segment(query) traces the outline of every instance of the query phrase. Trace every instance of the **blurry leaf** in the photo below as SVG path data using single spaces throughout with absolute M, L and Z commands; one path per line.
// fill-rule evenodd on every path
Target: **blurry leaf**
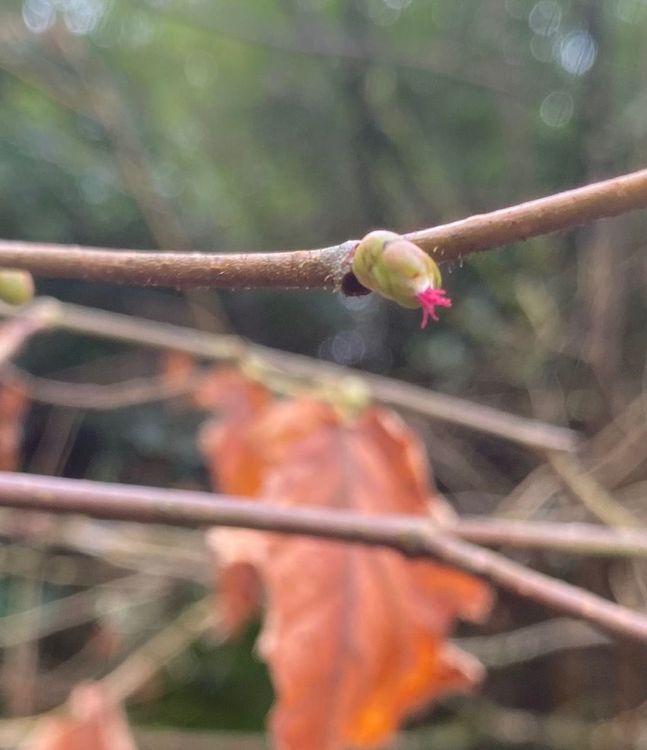
M 179 386 L 185 383 L 194 371 L 196 366 L 194 358 L 187 353 L 175 350 L 168 350 L 163 352 L 160 363 L 165 382 L 170 386 Z
M 487 587 L 469 576 L 428 562 L 410 561 L 395 552 L 305 538 L 273 537 L 269 544 L 268 563 L 262 571 L 267 590 L 268 610 L 261 651 L 270 666 L 278 698 L 271 722 L 279 747 L 330 750 L 350 745 L 365 746 L 385 742 L 406 716 L 442 694 L 471 687 L 481 676 L 479 663 L 447 646 L 446 639 L 456 617 L 479 618 L 485 614 L 490 601 Z M 286 505 L 310 505 L 352 509 L 363 513 L 398 512 L 425 515 L 427 499 L 418 443 L 395 418 L 385 411 L 371 410 L 352 425 L 325 426 L 297 445 L 285 463 L 267 479 L 267 498 Z
M 224 493 L 247 496 L 256 496 L 260 487 L 262 471 L 262 457 L 255 439 L 249 431 L 270 403 L 270 394 L 265 387 L 247 379 L 237 371 L 226 369 L 213 374 L 194 395 L 197 404 L 206 409 L 219 412 L 221 417 L 210 422 L 202 430 L 200 441 L 214 483 Z
M 265 562 L 267 536 L 259 532 L 242 529 L 213 529 L 208 534 L 208 542 L 215 554 L 217 599 L 216 626 L 218 631 L 228 636 L 234 636 L 240 633 L 249 620 L 260 611 L 262 599 L 262 583 L 259 571 Z
M 294 412 L 293 402 L 276 402 L 270 405 L 270 393 L 237 373 L 226 371 L 221 379 L 217 375 L 206 384 L 204 391 L 209 397 L 202 401 L 212 408 L 223 402 L 224 417 L 210 421 L 203 429 L 200 442 L 214 481 L 221 491 L 242 496 L 258 496 L 269 468 L 285 460 L 289 447 L 331 417 L 328 407 L 314 400 L 300 401 L 298 416 Z M 250 530 L 214 529 L 209 533 L 208 540 L 215 554 L 218 603 L 217 619 L 221 632 L 235 636 L 260 609 L 262 590 L 258 571 L 265 565 L 268 535 Z
M 277 746 L 284 749 L 334 750 L 352 746 L 370 746 L 385 742 L 407 716 L 444 693 L 468 689 L 480 679 L 482 669 L 477 661 L 449 646 L 446 640 L 457 617 L 477 620 L 486 614 L 491 600 L 488 587 L 468 575 L 433 563 L 409 560 L 393 551 L 299 537 L 219 530 L 209 538 L 221 564 L 221 606 L 227 623 L 240 624 L 259 604 L 244 599 L 243 579 L 254 566 L 264 584 L 268 609 L 259 647 L 271 670 L 277 696 L 271 723 Z M 214 476 L 227 476 L 234 459 L 243 477 L 249 471 L 254 479 L 246 485 L 249 493 L 282 505 L 331 507 L 365 513 L 404 513 L 425 516 L 447 512 L 441 500 L 432 493 L 421 444 L 396 415 L 381 409 L 370 409 L 351 422 L 342 418 L 333 407 L 308 398 L 263 405 L 254 419 L 251 408 L 243 422 L 225 418 L 217 441 L 211 425 L 206 434 L 207 457 Z M 225 492 L 246 484 L 241 478 L 229 477 L 221 487 Z M 224 438 L 227 430 L 238 438 L 234 441 Z
M 99 683 L 84 683 L 75 688 L 70 697 L 67 715 L 44 719 L 24 745 L 26 750 L 136 750 L 124 713 Z
M 20 449 L 23 425 L 27 410 L 29 406 L 29 399 L 24 390 L 11 386 L 0 386 L 0 471 L 14 471 L 18 469 L 20 458 Z

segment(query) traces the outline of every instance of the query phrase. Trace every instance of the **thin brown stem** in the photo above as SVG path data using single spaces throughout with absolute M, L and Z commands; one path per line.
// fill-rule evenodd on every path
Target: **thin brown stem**
M 647 617 L 571 585 L 527 568 L 498 554 L 456 538 L 449 530 L 433 524 L 425 518 L 394 515 L 365 515 L 319 508 L 291 508 L 198 492 L 141 487 L 22 474 L 0 473 L 0 506 L 59 513 L 78 513 L 104 519 L 203 527 L 215 525 L 239 527 L 390 547 L 412 557 L 430 557 L 482 576 L 521 596 L 535 600 L 552 609 L 589 622 L 617 636 L 647 642 Z
M 352 244 L 348 243 L 324 249 L 268 253 L 238 253 L 164 252 L 109 249 L 4 240 L 0 242 L 0 266 L 31 271 L 34 275 L 52 278 L 70 278 L 142 286 L 168 286 L 178 288 L 284 288 L 314 288 L 337 289 L 349 267 L 348 257 Z
M 368 395 L 383 403 L 398 408 L 494 435 L 539 450 L 572 451 L 579 442 L 577 433 L 569 429 L 508 413 L 504 411 L 385 377 L 364 373 L 334 364 L 253 344 L 237 336 L 207 334 L 189 328 L 52 301 L 55 311 L 51 327 L 71 332 L 106 338 L 132 344 L 181 351 L 203 359 L 244 364 L 252 359 L 262 367 L 264 363 L 291 376 L 317 382 L 327 380 L 336 384 L 351 377 L 362 381 L 366 386 Z M 94 392 L 99 397 L 97 407 L 84 402 L 85 408 L 117 408 L 120 396 L 117 388 L 105 393 Z M 16 308 L 0 303 L 0 316 L 12 317 L 21 313 Z M 159 394 L 150 389 L 148 394 L 137 393 L 154 397 Z M 13 374 L 9 371 L 6 379 L 11 382 Z M 62 395 L 59 389 L 53 400 Z
M 0 266 L 27 270 L 40 276 L 120 283 L 142 286 L 171 286 L 181 288 L 321 288 L 339 290 L 349 270 L 349 253 L 354 244 L 353 240 L 323 249 L 268 253 L 237 253 L 153 252 L 107 249 L 12 241 L 0 241 Z M 472 253 L 497 247 L 538 235 L 571 228 L 596 219 L 613 216 L 647 206 L 647 169 L 485 214 L 474 216 L 448 224 L 409 233 L 404 235 L 440 260 L 458 260 Z

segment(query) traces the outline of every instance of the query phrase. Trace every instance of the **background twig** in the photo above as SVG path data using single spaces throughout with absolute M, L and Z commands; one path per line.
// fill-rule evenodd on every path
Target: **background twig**
M 366 385 L 368 395 L 385 404 L 487 433 L 540 450 L 571 451 L 578 443 L 578 433 L 569 429 L 526 418 L 487 406 L 381 376 L 361 372 L 338 365 L 254 344 L 232 335 L 207 334 L 194 329 L 58 302 L 52 299 L 49 303 L 55 312 L 49 319 L 52 328 L 146 346 L 181 351 L 204 359 L 230 362 L 241 365 L 253 359 L 259 374 L 265 363 L 293 376 L 319 382 L 326 379 L 338 384 L 351 376 Z M 95 392 L 100 409 L 106 404 L 112 409 L 119 396 L 114 389 L 99 394 L 97 385 Z M 165 387 L 161 392 L 152 383 L 137 389 L 137 395 L 169 395 L 174 389 Z M 21 314 L 19 309 L 0 303 L 0 316 L 12 317 Z M 129 388 L 123 403 L 130 406 L 133 393 Z M 8 382 L 15 381 L 15 371 L 8 370 Z M 81 401 L 87 393 L 82 388 L 79 394 Z M 53 400 L 61 394 L 59 389 Z

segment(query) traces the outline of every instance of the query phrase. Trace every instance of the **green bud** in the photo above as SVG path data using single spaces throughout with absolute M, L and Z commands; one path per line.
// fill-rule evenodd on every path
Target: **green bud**
M 12 305 L 21 305 L 30 301 L 34 295 L 34 285 L 32 277 L 28 272 L 19 270 L 0 269 L 0 299 Z
M 377 230 L 366 235 L 358 244 L 353 252 L 352 269 L 359 282 L 367 288 L 407 308 L 423 308 L 422 328 L 426 326 L 429 317 L 438 321 L 435 307 L 451 307 L 451 300 L 445 296 L 445 291 L 439 288 L 442 282 L 439 268 L 430 256 L 416 245 L 397 234 L 386 230 Z

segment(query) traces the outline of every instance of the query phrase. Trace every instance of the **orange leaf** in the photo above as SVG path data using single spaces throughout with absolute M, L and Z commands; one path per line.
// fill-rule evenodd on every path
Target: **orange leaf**
M 351 745 L 363 747 L 384 743 L 407 716 L 441 694 L 470 688 L 480 679 L 482 668 L 473 658 L 451 647 L 446 640 L 457 618 L 478 619 L 486 615 L 490 602 L 489 587 L 464 573 L 429 562 L 409 561 L 397 552 L 307 538 L 244 532 L 247 536 L 232 539 L 230 531 L 219 531 L 211 542 L 225 564 L 225 592 L 228 565 L 250 564 L 258 568 L 266 588 L 267 610 L 260 650 L 269 665 L 278 697 L 271 723 L 277 746 L 283 750 L 337 750 Z M 354 424 L 344 423 L 333 408 L 308 398 L 265 405 L 244 431 L 245 450 L 223 439 L 211 445 L 210 461 L 217 465 L 228 462 L 235 452 L 240 472 L 253 474 L 255 489 L 250 493 L 283 505 L 307 505 L 351 510 L 363 513 L 403 513 L 424 516 L 447 513 L 443 501 L 432 491 L 422 446 L 396 415 L 380 409 L 367 410 Z
M 237 398 L 230 401 L 230 405 L 237 404 L 233 414 L 219 421 L 214 419 L 206 425 L 201 434 L 201 445 L 208 462 L 214 482 L 222 491 L 244 496 L 258 496 L 268 469 L 284 460 L 291 445 L 306 437 L 314 429 L 331 419 L 329 408 L 315 400 L 301 400 L 295 410 L 294 402 L 279 402 L 269 405 L 269 394 L 265 400 L 260 400 L 255 390 L 246 391 L 233 378 L 228 384 L 237 390 Z M 216 557 L 217 618 L 221 631 L 228 635 L 235 635 L 259 611 L 261 604 L 261 585 L 258 571 L 265 565 L 266 535 L 248 530 L 216 529 L 209 533 L 208 541 Z
M 406 716 L 438 696 L 473 685 L 482 673 L 477 661 L 448 647 L 446 639 L 457 617 L 482 618 L 489 607 L 489 588 L 467 575 L 429 562 L 410 562 L 396 552 L 304 538 L 272 536 L 262 574 L 267 588 L 268 612 L 261 643 L 263 656 L 269 663 L 278 697 L 271 724 L 279 747 L 286 749 L 333 750 L 349 746 L 369 746 L 385 742 Z M 317 505 L 370 513 L 404 512 L 425 515 L 428 487 L 417 443 L 396 418 L 384 411 L 371 410 L 356 425 L 328 424 L 294 447 L 286 461 L 267 476 L 267 498 L 288 505 Z
M 22 389 L 12 386 L 1 386 L 0 391 L 0 471 L 17 471 L 20 459 L 20 445 L 24 420 L 29 404 L 28 396 Z
M 265 407 L 271 400 L 271 395 L 265 386 L 244 376 L 239 370 L 232 368 L 219 368 L 206 377 L 204 381 L 194 394 L 196 405 L 206 410 L 217 411 L 229 418 L 244 418 L 255 415 Z
M 207 541 L 215 557 L 217 601 L 216 624 L 218 631 L 228 636 L 236 635 L 260 609 L 262 600 L 262 584 L 259 571 L 265 563 L 265 559 L 267 536 L 259 532 L 243 529 L 225 529 L 215 528 L 207 532 Z
M 25 743 L 26 750 L 136 750 L 124 713 L 99 683 L 85 683 L 77 686 L 70 695 L 68 715 L 44 719 Z
M 271 397 L 269 391 L 259 384 L 247 379 L 237 371 L 228 369 L 217 372 L 208 378 L 203 386 L 195 395 L 196 402 L 203 408 L 220 411 L 220 418 L 209 421 L 201 431 L 200 445 L 210 471 L 213 483 L 224 493 L 246 496 L 253 496 L 258 493 L 262 479 L 262 457 L 250 430 L 262 413 L 268 408 Z

